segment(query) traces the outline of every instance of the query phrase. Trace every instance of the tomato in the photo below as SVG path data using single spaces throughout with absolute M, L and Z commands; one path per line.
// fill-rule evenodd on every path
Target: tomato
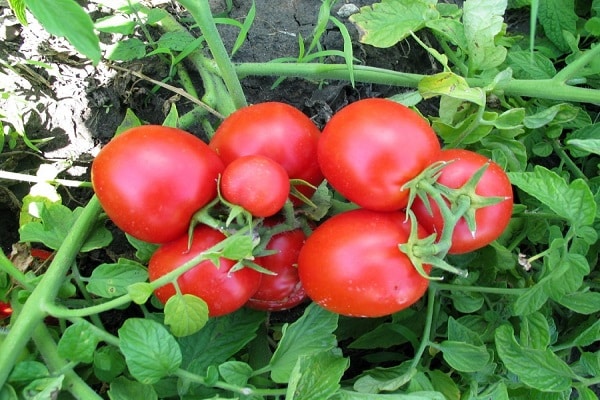
M 306 294 L 298 276 L 297 264 L 299 253 L 305 242 L 306 237 L 301 228 L 277 234 L 270 240 L 266 247 L 267 250 L 277 250 L 276 254 L 256 258 L 255 263 L 277 274 L 271 275 L 264 274 L 259 288 L 249 301 L 247 305 L 251 308 L 269 311 L 279 311 L 291 308 L 305 300 Z
M 318 144 L 318 161 L 323 174 L 330 184 L 347 199 L 365 208 L 381 211 L 390 211 L 402 209 L 407 205 L 409 191 L 400 189 L 407 182 L 416 176 L 436 159 L 440 150 L 439 142 L 435 133 L 426 121 L 416 112 L 398 103 L 385 99 L 372 98 L 357 101 L 347 106 L 335 114 L 324 128 Z
M 308 238 L 300 253 L 298 263 L 299 276 L 309 298 L 330 311 L 344 315 L 358 317 L 376 317 L 391 314 L 405 309 L 420 299 L 428 287 L 429 280 L 419 274 L 406 254 L 400 251 L 398 245 L 407 242 L 410 232 L 411 223 L 403 212 L 380 212 L 364 209 L 356 209 L 335 215 L 316 228 Z M 419 238 L 426 234 L 419 225 L 418 230 Z M 429 272 L 430 266 L 424 265 L 425 272 Z
M 10 317 L 12 314 L 12 309 L 10 304 L 0 301 L 0 320 Z
M 257 217 L 269 217 L 281 210 L 289 196 L 290 188 L 289 178 L 285 169 L 279 164 L 270 158 L 260 155 L 250 155 L 241 157 L 233 161 L 224 169 L 220 182 L 220 188 L 223 198 L 229 202 L 242 207 Z
M 507 175 L 500 166 L 486 157 L 468 150 L 460 149 L 443 150 L 437 160 L 442 161 L 453 161 L 443 168 L 437 182 L 450 188 L 458 188 L 462 186 L 472 177 L 474 173 L 484 165 L 489 162 L 487 169 L 476 186 L 475 193 L 481 196 L 502 197 L 506 199 L 494 205 L 479 208 L 475 211 L 476 231 L 472 234 L 464 218 L 459 219 L 452 236 L 452 243 L 449 254 L 459 254 L 469 252 L 480 248 L 490 243 L 499 237 L 507 226 L 511 218 L 513 206 L 513 195 L 511 183 Z M 432 214 L 428 211 L 423 202 L 417 198 L 411 209 L 415 214 L 420 224 L 431 233 L 441 233 L 444 226 L 444 220 L 435 202 L 430 201 Z
M 230 274 L 230 269 L 235 265 L 235 261 L 221 258 L 219 268 L 209 260 L 203 261 L 180 276 L 177 281 L 182 294 L 191 294 L 201 298 L 207 303 L 210 316 L 221 316 L 232 312 L 242 307 L 259 288 L 262 274 L 250 268 L 243 268 Z M 152 256 L 149 262 L 148 269 L 149 279 L 153 281 L 166 274 L 223 240 L 225 236 L 220 232 L 205 225 L 199 225 L 194 229 L 193 240 L 190 248 L 188 251 L 188 236 L 185 235 L 176 240 L 160 246 Z M 173 284 L 168 284 L 155 290 L 155 295 L 164 305 L 171 296 L 175 295 L 176 290 Z
M 101 150 L 93 162 L 91 171 L 92 183 L 97 196 L 108 216 L 120 229 L 140 240 L 155 243 L 164 243 L 175 239 L 186 233 L 193 214 L 217 196 L 217 177 L 224 168 L 224 164 L 214 152 L 200 139 L 187 132 L 173 128 L 151 125 L 133 128 L 118 135 Z
M 315 186 L 319 185 L 323 179 L 316 157 L 318 140 L 321 132 L 307 116 L 297 109 L 285 103 L 273 102 L 267 102 L 249 106 L 239 109 L 226 118 L 218 128 L 208 145 L 217 152 L 226 165 L 238 158 L 247 155 L 261 155 L 269 157 L 281 165 L 287 172 L 290 179 L 301 179 Z M 304 194 L 310 196 L 311 191 L 305 186 L 298 189 Z

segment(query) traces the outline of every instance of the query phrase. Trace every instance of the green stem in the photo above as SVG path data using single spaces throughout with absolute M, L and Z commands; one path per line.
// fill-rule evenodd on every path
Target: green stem
M 577 73 L 593 60 L 600 56 L 600 45 L 596 45 L 596 46 L 588 50 L 556 74 L 552 80 L 563 83 L 574 77 Z
M 246 396 L 282 396 L 286 394 L 287 389 L 283 388 L 281 389 L 263 389 L 247 387 L 242 387 L 227 383 L 228 382 L 218 381 L 211 385 L 208 385 L 205 378 L 196 374 L 190 372 L 186 370 L 180 369 L 176 371 L 175 375 L 184 380 L 206 386 L 210 386 Z
M 588 178 L 579 168 L 573 161 L 561 146 L 559 140 L 554 140 L 551 142 L 554 151 L 575 177 L 582 179 L 587 182 Z
M 208 0 L 178 0 L 193 17 L 203 34 L 207 44 L 218 67 L 221 75 L 236 108 L 240 108 L 246 106 L 247 104 L 243 90 L 228 53 L 222 41 L 213 19 Z
M 433 322 L 433 318 L 435 302 L 436 290 L 436 286 L 430 285 L 428 292 L 427 301 L 427 308 L 426 315 L 425 324 L 421 338 L 421 342 L 419 347 L 416 352 L 411 364 L 411 369 L 416 369 L 419 364 L 424 353 L 426 349 L 431 343 L 431 333 Z
M 41 324 L 47 315 L 44 309 L 44 305 L 53 303 L 60 287 L 68 270 L 95 224 L 101 211 L 101 207 L 95 195 L 83 210 L 80 216 L 76 221 L 58 250 L 44 275 L 25 303 L 19 315 L 13 323 L 9 332 L 4 341 L 0 346 L 0 387 L 3 386 L 22 349 L 24 348 L 36 327 Z
M 2 249 L 0 249 L 0 271 L 4 272 L 21 286 L 28 290 L 33 290 L 34 286 L 30 283 L 26 275 L 14 266 L 4 253 Z

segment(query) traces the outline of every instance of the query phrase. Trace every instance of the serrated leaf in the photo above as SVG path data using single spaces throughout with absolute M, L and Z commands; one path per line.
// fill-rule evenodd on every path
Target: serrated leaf
M 424 27 L 426 21 L 440 18 L 435 6 L 436 1 L 430 0 L 414 0 L 410 2 L 399 0 L 383 0 L 379 3 L 376 3 L 369 6 L 362 7 L 359 13 L 350 16 L 349 20 L 355 24 L 359 30 L 361 42 L 370 45 L 381 48 L 385 48 L 390 47 L 409 36 L 411 32 L 415 32 Z
M 525 192 L 534 197 L 558 215 L 568 220 L 574 227 L 590 225 L 594 222 L 596 214 L 596 203 L 593 195 L 589 187 L 585 181 L 581 179 L 577 179 L 570 183 L 567 183 L 564 178 L 542 166 L 536 165 L 533 171 L 529 172 L 508 172 L 511 182 Z
M 565 103 L 562 103 L 541 109 L 540 111 L 532 115 L 525 117 L 523 122 L 526 127 L 532 129 L 540 128 L 549 124 L 552 123 L 562 124 L 574 120 L 577 116 L 580 109 L 571 104 Z
M 45 29 L 50 33 L 57 36 L 65 37 L 77 50 L 90 59 L 96 64 L 100 61 L 101 55 L 98 36 L 94 33 L 94 25 L 90 17 L 82 7 L 74 0 L 54 0 L 50 2 L 43 0 L 25 0 L 25 4 L 29 10 Z M 69 20 L 69 24 L 64 22 Z
M 450 18 L 441 18 L 437 19 L 430 19 L 425 22 L 426 27 L 443 36 L 447 40 L 464 50 L 467 50 L 468 46 L 467 38 L 466 38 L 463 24 L 458 20 Z
M 578 17 L 575 12 L 575 7 L 574 0 L 545 0 L 539 2 L 538 11 L 537 16 L 541 26 L 543 27 L 545 35 L 562 51 L 565 52 L 569 50 L 569 46 L 564 36 L 563 31 L 576 35 L 577 33 L 577 23 Z
M 98 296 L 106 298 L 111 298 L 127 294 L 129 285 L 140 282 L 145 282 L 148 278 L 147 270 L 143 265 L 131 260 L 120 258 L 117 263 L 109 264 L 102 264 L 95 268 L 90 277 L 86 287 L 89 292 Z
M 484 106 L 486 101 L 486 96 L 484 91 L 480 88 L 471 88 L 463 77 L 451 72 L 442 72 L 437 74 L 424 77 L 419 81 L 418 88 L 421 95 L 425 100 L 435 96 L 444 95 L 471 102 L 480 106 Z
M 587 291 L 579 291 L 581 292 L 570 293 L 557 300 L 563 306 L 575 311 L 576 313 L 588 315 L 600 312 L 600 293 Z
M 119 347 L 124 355 L 131 375 L 141 383 L 150 384 L 156 383 L 162 378 L 172 374 L 180 367 L 182 360 L 182 353 L 175 339 L 164 326 L 152 320 L 137 318 L 128 318 L 118 331 L 120 340 Z
M 175 32 L 167 32 L 162 35 L 159 39 L 157 43 L 158 47 L 163 47 L 175 51 L 182 51 L 196 39 L 186 31 L 177 31 Z
M 107 58 L 112 61 L 129 61 L 142 58 L 146 55 L 146 46 L 144 42 L 137 38 L 132 38 L 117 42 L 110 50 L 107 55 Z
M 490 361 L 490 356 L 485 345 L 480 345 L 478 346 L 467 343 L 455 341 L 445 340 L 438 345 L 442 353 L 444 360 L 453 368 L 462 372 L 475 372 L 480 370 Z
M 286 395 L 286 400 L 320 400 L 327 399 L 339 389 L 340 385 L 340 381 L 348 365 L 348 360 L 341 355 L 339 351 L 328 351 L 304 355 L 299 357 L 294 368 L 291 373 Z
M 130 380 L 124 377 L 118 377 L 117 379 L 110 383 L 110 387 L 108 391 L 109 400 L 129 400 L 139 398 L 137 399 L 152 400 L 158 400 L 158 396 L 154 388 L 150 385 Z
M 170 297 L 165 306 L 164 311 L 165 319 L 164 321 L 166 325 L 170 326 L 171 332 L 178 337 L 188 336 L 202 329 L 207 323 L 209 316 L 208 304 L 203 300 L 190 294 L 183 295 L 177 295 Z
M 93 329 L 87 321 L 80 321 L 66 328 L 61 337 L 58 343 L 58 354 L 62 357 L 70 361 L 76 362 L 91 363 L 93 360 L 94 352 L 100 340 L 95 334 Z
M 550 79 L 556 74 L 556 70 L 552 61 L 540 52 L 533 52 L 522 50 L 509 52 L 507 58 L 508 64 L 513 70 L 515 78 L 520 79 Z
M 337 327 L 338 315 L 330 312 L 313 303 L 307 307 L 303 316 L 293 323 L 288 325 L 284 325 L 282 332 L 283 336 L 270 361 L 271 369 L 271 376 L 274 381 L 280 383 L 287 382 L 298 358 L 302 355 L 308 355 L 333 349 L 337 343 L 336 338 L 333 332 Z
M 528 386 L 535 389 L 546 392 L 559 392 L 567 390 L 571 387 L 573 374 L 568 365 L 549 349 L 544 350 L 524 348 L 519 345 L 515 340 L 513 328 L 509 325 L 503 325 L 496 330 L 495 337 L 496 348 L 500 358 L 504 363 L 508 370 L 518 376 L 521 381 Z
M 503 18 L 507 5 L 507 0 L 466 0 L 463 5 L 463 22 L 466 39 L 468 44 L 469 64 L 474 71 L 482 71 L 491 69 L 496 67 L 503 63 L 506 57 L 507 52 L 506 48 L 495 43 L 496 37 L 502 30 Z

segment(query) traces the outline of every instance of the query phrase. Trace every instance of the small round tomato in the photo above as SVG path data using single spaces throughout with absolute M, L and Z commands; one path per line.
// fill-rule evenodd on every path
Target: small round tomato
M 110 219 L 121 229 L 132 236 L 143 241 L 155 243 L 165 243 L 180 237 L 186 233 L 193 214 L 217 196 L 217 178 L 224 168 L 224 164 L 214 152 L 202 140 L 187 132 L 174 128 L 150 125 L 132 128 L 115 137 L 100 151 L 92 164 L 91 173 L 93 187 L 100 202 Z
M 404 208 L 408 201 L 408 190 L 401 190 L 402 186 L 421 172 L 436 159 L 440 150 L 438 138 L 426 120 L 414 111 L 396 102 L 385 99 L 372 98 L 357 101 L 337 112 L 326 125 L 319 140 L 318 151 L 318 160 L 323 174 L 330 184 L 346 198 L 364 208 L 380 211 L 392 211 Z
M 281 165 L 287 172 L 290 179 L 301 179 L 317 187 L 322 182 L 323 178 L 316 158 L 318 141 L 320 132 L 316 125 L 307 116 L 297 109 L 285 103 L 273 102 L 264 102 L 239 109 L 226 118 L 217 129 L 209 144 L 211 148 L 217 152 L 226 165 L 245 155 L 260 155 L 267 156 Z M 305 186 L 300 186 L 299 190 L 306 195 L 310 196 L 312 190 Z
M 180 276 L 177 281 L 182 294 L 192 294 L 204 300 L 208 306 L 210 317 L 225 315 L 242 307 L 259 288 L 262 274 L 250 268 L 243 268 L 233 272 L 229 272 L 236 262 L 220 257 L 220 263 L 218 267 L 210 260 L 203 261 Z M 222 233 L 205 225 L 200 225 L 195 228 L 191 245 L 188 250 L 188 236 L 185 235 L 176 240 L 160 246 L 151 257 L 148 267 L 149 280 L 153 281 L 170 272 L 226 238 Z M 168 284 L 155 290 L 155 295 L 164 305 L 171 296 L 176 295 L 176 290 L 173 284 Z
M 263 274 L 262 280 L 258 290 L 247 303 L 248 307 L 261 310 L 272 311 L 279 311 L 291 308 L 305 300 L 306 294 L 298 276 L 297 263 L 300 251 L 306 239 L 304 232 L 300 228 L 274 235 L 267 245 L 265 249 L 278 251 L 274 254 L 256 258 L 255 263 L 277 274 L 275 275 Z
M 0 301 L 0 320 L 10 317 L 12 314 L 12 309 L 10 304 Z
M 488 206 L 476 209 L 475 214 L 476 230 L 472 233 L 463 217 L 459 220 L 453 232 L 451 246 L 449 250 L 449 254 L 459 254 L 469 252 L 485 246 L 499 237 L 507 226 L 511 218 L 513 207 L 513 195 L 511 183 L 507 175 L 500 166 L 486 157 L 471 151 L 462 149 L 450 149 L 441 151 L 438 161 L 452 161 L 443 168 L 438 179 L 439 184 L 455 189 L 463 186 L 484 164 L 489 165 L 476 186 L 475 193 L 480 196 L 505 198 L 501 202 Z M 441 234 L 444 227 L 444 220 L 437 205 L 434 201 L 430 200 L 431 214 L 422 201 L 418 197 L 411 208 L 415 214 L 419 222 L 428 232 Z
M 241 156 L 226 166 L 220 180 L 220 188 L 223 198 L 233 204 L 239 205 L 256 217 L 269 217 L 281 210 L 289 196 L 290 188 L 289 178 L 285 169 L 279 164 L 270 158 L 260 155 Z
M 330 311 L 344 315 L 358 317 L 376 317 L 391 314 L 405 309 L 420 299 L 428 287 L 429 280 L 418 273 L 407 255 L 400 250 L 398 246 L 407 242 L 410 234 L 411 223 L 403 212 L 380 212 L 363 209 L 358 209 L 338 214 L 327 220 L 309 236 L 299 255 L 298 268 L 300 278 L 309 298 Z M 418 230 L 419 237 L 423 237 L 425 232 L 419 225 Z M 430 266 L 424 265 L 425 271 L 429 272 Z

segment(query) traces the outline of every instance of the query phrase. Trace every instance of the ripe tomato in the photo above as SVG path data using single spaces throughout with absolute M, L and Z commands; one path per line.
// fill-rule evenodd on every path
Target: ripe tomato
M 110 219 L 120 228 L 137 239 L 154 243 L 164 243 L 175 239 L 186 233 L 192 216 L 195 212 L 216 197 L 216 181 L 225 166 L 218 156 L 201 140 L 189 133 L 178 129 L 152 125 L 133 128 L 118 135 L 99 152 L 92 165 L 91 174 L 93 187 L 99 200 Z
M 209 144 L 211 148 L 217 152 L 223 161 L 227 165 L 241 156 L 258 154 L 269 157 L 281 165 L 287 172 L 290 179 L 301 179 L 315 186 L 319 185 L 323 179 L 316 157 L 318 139 L 321 132 L 307 116 L 297 109 L 285 103 L 273 102 L 266 102 L 253 105 L 239 109 L 226 118 L 217 129 Z M 313 192 L 304 186 L 299 188 L 301 192 L 309 196 Z
M 347 106 L 335 114 L 324 128 L 318 145 L 318 159 L 322 172 L 330 184 L 346 198 L 364 208 L 381 211 L 399 210 L 407 205 L 408 191 L 399 189 L 408 181 L 415 177 L 436 159 L 440 150 L 439 142 L 435 133 L 426 121 L 419 114 L 404 106 L 391 100 L 372 98 L 358 101 Z
M 399 244 L 406 243 L 409 236 L 411 223 L 403 212 L 380 212 L 363 209 L 357 209 L 338 214 L 327 220 L 315 230 L 308 238 L 300 253 L 298 263 L 299 276 L 308 296 L 322 307 L 343 315 L 358 317 L 374 317 L 388 315 L 407 308 L 421 298 L 428 286 L 429 280 L 420 275 L 406 255 L 398 249 Z M 424 230 L 418 226 L 419 237 L 425 236 Z M 426 273 L 430 271 L 430 266 L 425 266 Z
M 230 273 L 230 269 L 235 265 L 235 261 L 221 258 L 219 268 L 209 260 L 203 261 L 180 276 L 177 281 L 182 294 L 191 294 L 201 298 L 207 303 L 210 316 L 218 316 L 230 313 L 242 307 L 258 289 L 261 280 L 262 274 L 250 268 L 246 268 Z M 166 274 L 223 240 L 225 236 L 220 232 L 205 225 L 200 225 L 195 228 L 191 247 L 188 251 L 188 235 L 183 235 L 178 239 L 163 245 L 157 249 L 150 259 L 148 267 L 149 280 L 153 281 Z M 157 289 L 154 293 L 163 304 L 177 292 L 171 283 Z
M 291 308 L 301 303 L 307 297 L 298 275 L 297 264 L 300 251 L 305 242 L 306 236 L 300 228 L 275 235 L 266 246 L 266 250 L 277 250 L 276 254 L 256 258 L 255 263 L 277 274 L 271 275 L 264 274 L 258 291 L 254 294 L 247 304 L 251 308 L 269 311 L 279 311 Z
M 12 314 L 12 309 L 10 304 L 2 301 L 0 301 L 0 320 L 2 320 L 11 316 Z
M 281 210 L 287 200 L 290 190 L 289 178 L 285 169 L 279 164 L 268 157 L 260 155 L 250 155 L 241 157 L 233 161 L 224 169 L 220 182 L 221 193 L 224 199 L 231 203 L 241 206 L 256 217 L 269 217 Z
M 513 207 L 513 195 L 511 183 L 507 175 L 500 166 L 482 155 L 463 149 L 451 149 L 441 151 L 438 161 L 454 161 L 443 168 L 438 182 L 450 188 L 458 188 L 464 185 L 473 175 L 480 168 L 487 163 L 490 163 L 477 185 L 475 191 L 479 196 L 500 197 L 506 198 L 499 203 L 475 210 L 476 229 L 475 234 L 471 232 L 464 218 L 460 219 L 453 232 L 450 254 L 459 254 L 469 252 L 480 248 L 492 242 L 500 236 L 510 221 Z M 415 214 L 420 224 L 430 233 L 438 232 L 440 235 L 445 224 L 436 202 L 430 201 L 432 213 L 429 213 L 421 200 L 417 198 L 411 209 Z

